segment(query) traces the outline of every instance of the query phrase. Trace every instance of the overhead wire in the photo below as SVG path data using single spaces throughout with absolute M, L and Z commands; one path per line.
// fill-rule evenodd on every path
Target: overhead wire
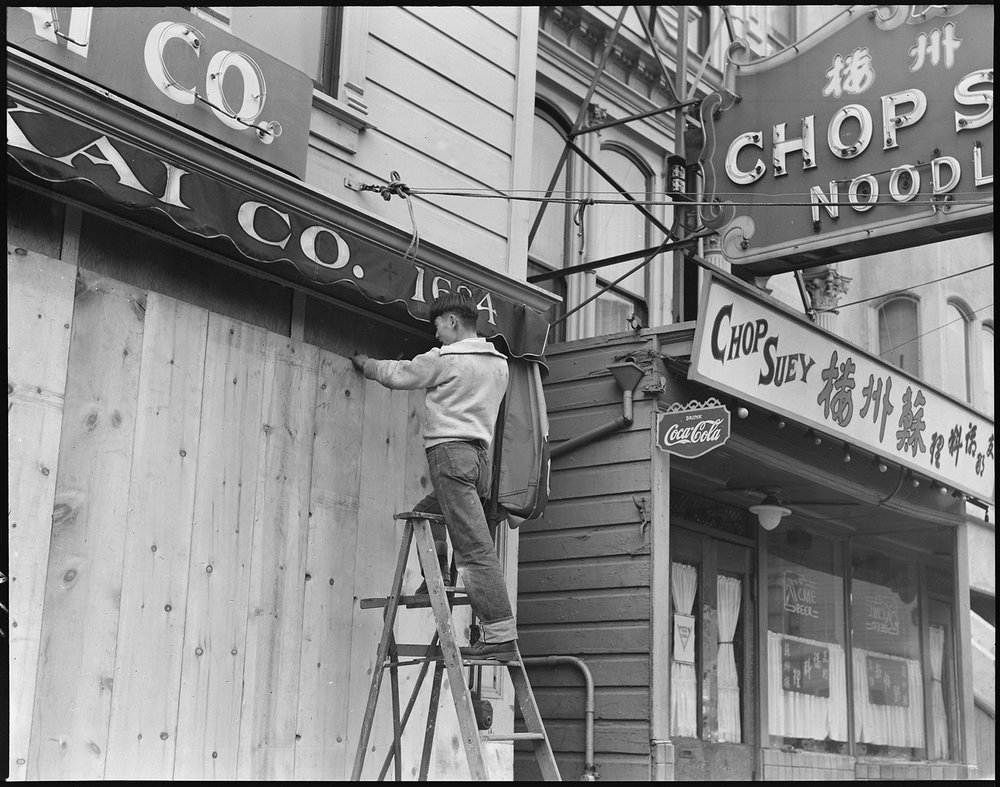
M 945 328 L 954 323 L 967 320 L 964 315 L 953 320 L 951 320 L 935 328 L 930 329 L 886 350 L 881 353 L 883 355 L 894 351 L 916 340 Z M 974 314 L 993 307 L 995 303 L 991 302 L 985 306 L 971 311 L 970 314 Z
M 993 267 L 994 263 L 990 263 L 966 270 L 957 272 L 935 279 L 906 287 L 906 288 L 893 290 L 833 307 L 816 309 L 812 310 L 818 313 L 823 312 L 836 311 L 850 306 L 857 305 L 884 298 L 894 295 L 908 292 L 914 289 L 978 271 L 986 268 Z

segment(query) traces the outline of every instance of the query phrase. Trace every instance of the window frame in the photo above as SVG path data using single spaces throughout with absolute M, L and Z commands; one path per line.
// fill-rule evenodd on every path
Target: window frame
M 921 302 L 919 297 L 910 293 L 899 293 L 880 300 L 875 303 L 872 310 L 872 320 L 873 324 L 871 334 L 874 346 L 873 350 L 875 355 L 881 360 L 900 370 L 917 377 L 921 377 L 921 369 L 923 365 L 924 356 L 921 335 Z M 914 344 L 916 351 L 916 365 L 914 370 L 906 370 L 884 354 L 889 351 L 883 351 L 881 337 L 881 324 L 883 312 L 886 307 L 897 302 L 906 302 L 912 305 L 914 312 L 914 336 L 902 344 L 894 342 L 893 349 L 909 344 Z
M 974 322 L 973 313 L 961 299 L 951 297 L 946 300 L 945 309 L 945 317 L 942 327 L 947 330 L 942 330 L 942 388 L 956 397 L 968 403 L 972 404 L 973 376 L 972 372 L 973 358 L 973 340 L 972 329 Z M 952 313 L 952 309 L 958 312 L 961 323 L 961 333 L 963 341 L 964 367 L 964 391 L 960 394 L 954 393 L 951 389 L 950 382 L 945 373 L 951 370 L 948 359 L 953 358 L 953 351 L 958 349 L 950 346 L 949 338 L 952 334 L 951 328 L 956 321 Z

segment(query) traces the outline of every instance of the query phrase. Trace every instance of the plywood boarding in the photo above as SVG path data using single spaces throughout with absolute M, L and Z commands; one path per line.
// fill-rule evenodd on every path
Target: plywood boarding
M 266 330 L 213 314 L 209 318 L 202 406 L 202 427 L 197 460 L 199 479 L 195 497 L 188 581 L 189 588 L 184 637 L 174 779 L 236 779 L 251 561 L 265 366 Z
M 43 609 L 62 419 L 76 268 L 70 264 L 7 246 L 8 327 L 8 529 L 10 625 L 9 630 L 9 779 L 24 779 L 28 775 L 30 732 L 43 625 Z
M 420 433 L 423 392 L 392 392 L 361 378 L 346 359 L 166 297 L 84 272 L 78 289 L 68 388 L 71 417 L 63 421 L 64 450 L 51 474 L 56 504 L 52 546 L 38 561 L 47 573 L 42 620 L 46 632 L 33 708 L 34 728 L 23 740 L 24 774 L 41 779 L 337 779 L 346 777 L 369 683 L 381 615 L 357 607 L 357 597 L 385 594 L 402 527 L 391 514 L 410 508 L 430 488 Z M 449 721 L 450 696 L 444 695 L 438 751 L 445 770 L 455 769 Z M 383 714 L 373 740 L 379 765 L 392 735 Z M 415 640 L 428 640 L 433 628 L 414 618 Z M 50 497 L 42 533 L 49 539 Z M 407 761 L 415 765 L 420 752 L 411 746 Z M 420 581 L 411 566 L 407 586 Z
M 337 691 L 345 692 L 350 682 L 354 604 L 353 577 L 359 522 L 359 488 L 361 476 L 361 446 L 366 384 L 347 359 L 328 353 L 321 353 L 316 398 L 309 525 L 306 556 L 302 649 L 300 663 L 298 725 L 299 734 L 295 746 L 295 779 L 346 778 L 355 752 L 348 746 L 349 703 L 337 700 Z
M 266 349 L 259 456 L 255 506 L 256 510 L 244 666 L 243 721 L 241 725 L 237 778 L 258 780 L 289 779 L 293 776 L 300 665 L 306 545 L 308 537 L 309 490 L 312 475 L 313 429 L 319 365 L 317 348 L 269 333 Z
M 146 293 L 81 269 L 76 293 L 66 388 L 66 402 L 56 479 L 56 496 L 51 515 L 52 542 L 48 557 L 48 581 L 45 595 L 40 678 L 36 694 L 28 775 L 30 779 L 62 781 L 103 779 L 115 668 L 122 576 L 146 300 Z
M 105 777 L 111 779 L 170 779 L 173 773 L 194 499 L 198 473 L 197 462 L 201 430 L 202 378 L 204 370 L 208 312 L 152 292 L 147 299 L 126 532 L 117 646 Z

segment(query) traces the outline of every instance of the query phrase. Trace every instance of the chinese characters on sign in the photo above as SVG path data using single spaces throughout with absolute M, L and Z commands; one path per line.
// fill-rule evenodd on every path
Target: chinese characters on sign
M 993 422 L 962 403 L 940 393 L 860 349 L 841 341 L 802 319 L 757 299 L 735 285 L 713 278 L 704 292 L 689 377 L 781 413 L 850 444 L 864 448 L 990 504 L 995 494 L 995 443 Z
M 993 12 L 990 6 L 926 6 L 917 14 L 904 5 L 882 6 L 874 13 L 842 15 L 785 51 L 759 59 L 739 43 L 730 49 L 725 88 L 706 97 L 700 109 L 706 140 L 700 155 L 705 173 L 706 225 L 719 231 L 724 258 L 762 275 L 914 246 L 940 238 L 945 228 L 968 234 L 991 229 L 993 189 L 993 141 L 989 131 L 993 118 Z M 796 206 L 787 204 L 790 195 L 805 195 Z
M 786 691 L 791 691 L 821 697 L 830 697 L 830 664 L 829 649 L 824 646 L 805 643 L 788 638 L 782 638 L 781 646 L 782 660 L 782 688 Z
M 868 655 L 866 659 L 867 680 L 869 695 L 869 702 L 874 705 L 881 705 L 905 707 L 909 707 L 909 693 L 907 663 L 903 660 L 884 658 Z

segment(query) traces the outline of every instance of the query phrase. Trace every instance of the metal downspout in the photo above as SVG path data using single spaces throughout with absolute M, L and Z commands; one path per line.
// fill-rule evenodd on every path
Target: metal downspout
M 606 423 L 553 447 L 550 451 L 550 458 L 555 458 L 572 451 L 618 429 L 631 425 L 633 421 L 633 409 L 634 389 L 645 373 L 635 362 L 628 361 L 620 364 L 614 364 L 608 367 L 622 391 L 623 397 L 622 402 L 623 414 L 611 422 Z
M 552 656 L 526 657 L 521 660 L 526 665 L 536 664 L 543 665 L 571 664 L 579 668 L 583 674 L 586 685 L 585 716 L 585 758 L 584 773 L 580 780 L 589 781 L 597 780 L 598 776 L 594 760 L 593 724 L 594 720 L 594 685 L 592 675 L 584 661 L 577 657 L 560 655 Z

